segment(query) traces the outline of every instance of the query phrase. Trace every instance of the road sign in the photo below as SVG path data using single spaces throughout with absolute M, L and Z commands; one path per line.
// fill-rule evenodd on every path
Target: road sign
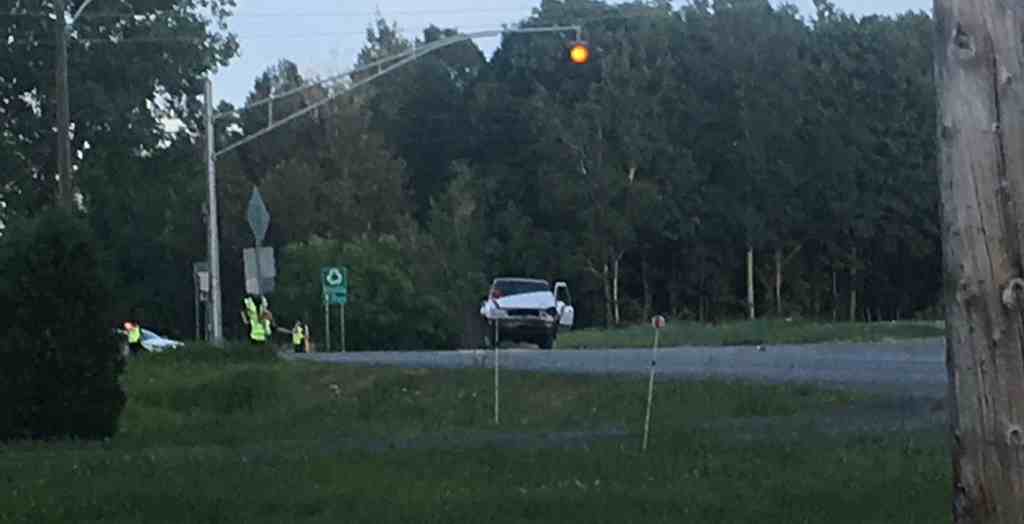
M 203 340 L 203 333 L 209 333 L 210 323 L 208 318 L 204 322 L 204 316 L 201 312 L 203 304 L 209 300 L 210 287 L 209 268 L 208 262 L 193 262 L 194 292 L 195 340 Z
M 201 293 L 208 293 L 210 289 L 209 284 L 209 264 L 206 262 L 197 262 L 193 264 L 193 272 L 194 280 L 198 288 Z
M 664 316 L 658 315 L 653 317 L 651 323 L 652 321 L 652 326 L 656 329 L 663 329 L 666 324 L 666 320 Z
M 245 278 L 246 293 L 257 295 L 266 294 L 274 291 L 276 274 L 276 261 L 273 247 L 260 247 L 258 261 L 256 256 L 257 250 L 253 248 L 244 248 L 243 253 L 243 262 Z M 256 282 L 258 273 L 260 280 Z
M 321 282 L 325 303 L 331 305 L 343 305 L 347 303 L 348 291 L 348 270 L 344 267 L 324 267 L 321 271 Z
M 270 215 L 258 189 L 254 186 L 248 206 L 247 213 L 247 219 L 255 239 L 255 244 L 262 244 L 269 226 L 270 220 Z

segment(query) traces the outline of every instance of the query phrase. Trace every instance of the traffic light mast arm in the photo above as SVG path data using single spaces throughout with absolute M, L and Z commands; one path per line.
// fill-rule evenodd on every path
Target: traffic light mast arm
M 310 88 L 314 86 L 335 83 L 354 74 L 374 68 L 390 62 L 395 62 L 371 75 L 333 93 L 323 99 L 284 118 L 215 152 L 218 157 L 254 140 L 292 121 L 308 114 L 349 92 L 393 71 L 421 57 L 452 45 L 478 38 L 483 38 L 520 33 L 544 33 L 576 31 L 578 40 L 582 27 L 575 26 L 555 26 L 481 31 L 456 35 L 435 41 L 420 47 L 404 51 L 395 55 L 358 67 L 346 72 L 321 81 L 315 82 L 256 101 L 246 106 L 244 110 L 251 109 Z M 217 119 L 237 111 L 232 111 L 213 116 Z
M 421 47 L 414 47 L 398 53 L 353 68 L 344 72 L 288 90 L 275 93 L 270 96 L 250 102 L 243 108 L 215 113 L 214 119 L 217 120 L 232 114 L 238 114 L 244 111 L 254 109 L 280 99 L 285 98 L 318 85 L 331 85 L 358 73 L 379 68 L 385 64 L 392 63 L 412 55 L 420 56 L 436 50 L 432 45 L 441 43 L 445 43 L 442 47 L 474 38 L 484 38 L 498 36 L 505 34 L 528 33 L 545 33 L 569 31 L 576 31 L 576 40 L 580 40 L 582 26 L 576 25 L 569 26 L 547 26 L 543 27 L 489 30 L 457 35 L 429 43 Z
M 398 68 L 415 60 L 416 56 L 410 56 L 362 80 L 355 83 L 347 89 L 338 91 L 311 105 L 284 118 L 277 120 L 273 124 L 254 133 L 246 136 L 228 145 L 214 153 L 215 157 L 219 157 L 261 137 L 292 121 L 302 117 L 316 110 L 351 90 L 361 86 L 389 73 Z

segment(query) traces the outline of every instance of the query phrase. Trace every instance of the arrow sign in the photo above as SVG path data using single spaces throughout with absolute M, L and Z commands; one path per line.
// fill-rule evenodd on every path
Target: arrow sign
M 254 187 L 248 206 L 247 213 L 247 219 L 255 239 L 257 245 L 262 244 L 269 226 L 270 220 L 270 215 L 258 189 Z

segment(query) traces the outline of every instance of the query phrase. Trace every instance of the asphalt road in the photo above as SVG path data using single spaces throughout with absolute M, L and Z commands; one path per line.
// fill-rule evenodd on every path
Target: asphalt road
M 682 378 L 722 378 L 772 382 L 805 383 L 941 398 L 946 392 L 947 378 L 943 339 L 927 339 L 870 344 L 860 343 L 841 343 L 765 346 L 764 352 L 752 347 L 682 347 L 660 349 L 657 356 L 657 375 L 663 379 Z M 507 369 L 562 373 L 647 375 L 652 355 L 650 350 L 625 349 L 587 350 L 566 350 L 500 349 L 500 367 Z M 383 365 L 422 368 L 452 368 L 493 367 L 492 350 L 464 350 L 460 351 L 387 352 L 361 352 L 287 355 L 293 359 L 348 365 Z

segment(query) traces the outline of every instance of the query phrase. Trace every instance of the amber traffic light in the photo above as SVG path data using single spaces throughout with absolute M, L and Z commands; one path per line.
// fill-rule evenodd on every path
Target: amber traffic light
M 586 64 L 590 58 L 590 50 L 585 42 L 576 42 L 571 46 L 569 53 L 570 60 L 575 64 Z

